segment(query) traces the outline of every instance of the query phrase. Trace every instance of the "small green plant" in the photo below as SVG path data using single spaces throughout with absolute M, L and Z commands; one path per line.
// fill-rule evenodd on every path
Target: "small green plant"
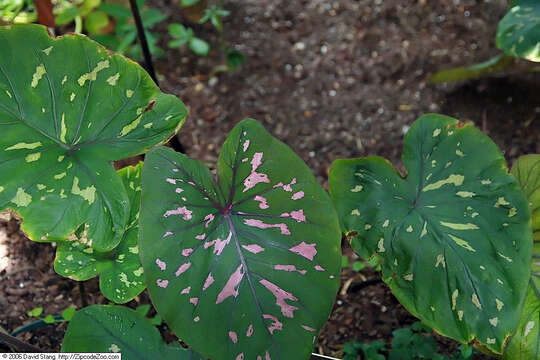
M 192 51 L 196 54 L 200 56 L 204 56 L 208 55 L 210 48 L 209 44 L 205 41 L 195 36 L 193 31 L 191 28 L 187 28 L 180 24 L 174 23 L 169 25 L 168 29 L 169 33 L 174 40 L 173 40 L 168 43 L 168 47 L 175 48 L 183 46 L 187 44 Z
M 49 314 L 41 318 L 43 311 L 43 307 L 37 307 L 27 312 L 27 315 L 31 318 L 35 318 L 42 321 L 47 324 L 50 324 L 62 322 L 68 322 L 72 319 L 76 312 L 76 307 L 72 306 L 63 310 L 60 315 L 55 315 Z
M 244 56 L 237 50 L 229 46 L 225 40 L 224 36 L 223 19 L 231 14 L 223 8 L 221 1 L 218 1 L 205 9 L 198 22 L 201 24 L 210 23 L 214 27 L 218 34 L 219 42 L 219 48 L 225 60 L 225 64 L 214 67 L 212 74 L 234 70 L 244 64 L 246 60 Z M 210 45 L 205 41 L 195 36 L 193 30 L 180 24 L 172 24 L 169 28 L 169 33 L 173 40 L 169 42 L 169 47 L 176 48 L 188 44 L 189 48 L 196 54 L 200 56 L 206 56 L 210 49 Z M 190 7 L 201 2 L 198 0 L 182 0 L 179 4 L 183 7 Z
M 363 353 L 363 359 L 370 360 L 414 360 L 419 359 L 442 360 L 464 360 L 471 359 L 474 352 L 473 346 L 461 345 L 458 351 L 450 355 L 446 355 L 438 353 L 436 340 L 431 333 L 432 329 L 416 321 L 409 327 L 398 329 L 392 332 L 393 337 L 390 346 L 382 341 L 376 341 L 369 343 L 351 342 L 344 345 L 343 349 L 344 355 L 343 360 L 356 360 L 360 358 L 359 355 Z
M 95 40 L 107 47 L 117 52 L 128 56 L 135 59 L 142 59 L 142 53 L 140 45 L 137 42 L 137 31 L 133 20 L 133 16 L 130 9 L 120 3 L 102 3 L 97 9 L 106 14 L 115 25 L 113 34 L 100 34 L 99 31 L 90 35 Z M 144 7 L 146 0 L 137 1 L 139 7 L 143 8 L 141 12 L 141 16 L 150 51 L 153 56 L 160 57 L 165 53 L 158 43 L 160 39 L 159 34 L 151 31 L 154 26 L 164 21 L 168 16 L 154 8 Z M 103 28 L 104 26 L 104 20 L 99 20 Z
M 509 10 L 502 20 L 499 22 L 496 37 L 496 46 L 503 52 L 484 62 L 470 66 L 439 71 L 430 77 L 429 81 L 436 83 L 460 81 L 476 78 L 486 75 L 503 71 L 514 65 L 514 58 L 522 58 L 534 62 L 540 62 L 540 3 L 536 0 L 512 0 L 510 6 Z M 539 69 L 535 68 L 532 70 L 536 71 Z

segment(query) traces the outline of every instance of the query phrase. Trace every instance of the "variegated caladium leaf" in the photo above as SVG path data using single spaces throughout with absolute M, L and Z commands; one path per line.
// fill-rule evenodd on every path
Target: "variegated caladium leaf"
M 24 221 L 21 229 L 34 241 L 59 241 L 70 235 L 83 223 L 88 224 L 87 237 L 95 249 L 105 251 L 114 248 L 120 240 L 129 217 L 129 202 L 121 180 L 111 165 L 112 161 L 135 155 L 167 139 L 185 121 L 186 108 L 175 96 L 162 94 L 143 69 L 133 62 L 119 55 L 113 55 L 93 41 L 81 35 L 68 35 L 57 38 L 49 37 L 44 27 L 36 25 L 14 25 L 0 28 L 0 129 L 3 134 L 0 138 L 0 209 L 10 208 L 20 214 Z
M 540 2 L 537 0 L 521 0 L 517 1 L 513 1 L 510 10 L 499 23 L 496 38 L 497 47 L 510 55 L 523 58 L 535 62 L 540 62 Z
M 125 303 L 133 299 L 145 289 L 143 270 L 139 259 L 138 242 L 138 224 L 140 203 L 142 162 L 135 166 L 129 166 L 118 171 L 128 195 L 131 206 L 129 220 L 121 241 L 118 246 L 108 252 L 99 252 L 89 246 L 86 232 L 83 227 L 79 233 L 72 236 L 69 241 L 59 242 L 54 263 L 54 269 L 58 274 L 79 281 L 83 281 L 100 275 L 100 290 L 106 298 L 116 303 Z
M 414 315 L 441 334 L 465 343 L 475 340 L 499 355 L 507 338 L 517 325 L 521 305 L 527 288 L 532 244 L 530 225 L 530 213 L 524 195 L 513 177 L 508 173 L 504 157 L 494 143 L 475 127 L 445 116 L 430 114 L 417 120 L 406 135 L 402 159 L 408 174 L 404 179 L 384 158 L 374 157 L 334 161 L 330 174 L 330 193 L 339 214 L 343 231 L 352 235 L 352 247 L 363 256 L 377 255 L 382 259 L 383 278 L 400 302 Z
M 122 353 L 122 359 L 131 360 L 159 359 L 168 360 L 204 360 L 201 356 L 192 350 L 183 348 L 179 345 L 167 345 L 163 340 L 158 330 L 144 317 L 135 311 L 126 307 L 113 305 L 92 305 L 78 311 L 70 322 L 63 340 L 61 352 L 83 352 Z
M 511 172 L 515 176 L 528 200 L 531 212 L 533 235 L 533 252 L 531 266 L 531 274 L 527 296 L 524 303 L 518 328 L 513 335 L 504 352 L 504 359 L 513 360 L 519 360 L 536 359 L 540 358 L 540 155 L 536 154 L 521 156 L 514 165 Z
M 143 169 L 139 248 L 148 289 L 157 311 L 180 338 L 202 354 L 213 359 L 308 359 L 316 337 L 330 312 L 339 283 L 340 259 L 340 232 L 338 219 L 329 198 L 303 162 L 288 147 L 271 136 L 255 120 L 247 119 L 236 125 L 225 141 L 218 160 L 218 182 L 203 164 L 166 148 L 158 148 L 148 153 Z

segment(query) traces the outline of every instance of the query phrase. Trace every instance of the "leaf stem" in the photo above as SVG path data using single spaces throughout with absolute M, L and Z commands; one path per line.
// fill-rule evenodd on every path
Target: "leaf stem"
M 159 84 L 155 72 L 150 51 L 148 45 L 147 39 L 138 6 L 135 0 L 130 0 L 130 6 L 133 16 L 137 30 L 139 40 L 143 54 L 146 66 L 146 69 L 151 77 L 159 87 Z

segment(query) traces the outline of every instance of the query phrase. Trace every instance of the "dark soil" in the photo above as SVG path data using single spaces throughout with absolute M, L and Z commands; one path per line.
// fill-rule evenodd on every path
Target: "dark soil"
M 403 135 L 415 119 L 425 113 L 436 112 L 473 122 L 491 136 L 504 152 L 510 163 L 521 154 L 540 152 L 540 74 L 511 74 L 454 85 L 429 85 L 425 77 L 439 69 L 481 62 L 496 54 L 494 39 L 497 23 L 506 11 L 506 1 L 487 1 L 459 0 L 450 1 L 350 0 L 239 0 L 223 2 L 232 15 L 224 23 L 226 41 L 247 56 L 247 63 L 237 71 L 209 76 L 215 66 L 223 63 L 216 34 L 210 28 L 195 25 L 196 34 L 214 44 L 210 57 L 198 58 L 186 49 L 171 49 L 156 65 L 162 90 L 178 95 L 190 109 L 190 116 L 178 136 L 188 154 L 214 167 L 222 143 L 229 130 L 244 117 L 257 118 L 274 135 L 294 149 L 308 164 L 322 184 L 326 186 L 328 169 L 335 158 L 384 155 L 399 167 Z M 42 305 L 46 314 L 57 313 L 72 304 L 82 306 L 77 283 L 54 274 L 54 246 L 30 242 L 20 231 L 18 221 L 11 218 L 0 221 L 0 327 L 10 331 L 30 321 L 25 312 Z M 342 285 L 331 316 L 320 337 L 315 349 L 320 353 L 340 357 L 343 344 L 349 341 L 390 340 L 392 330 L 412 324 L 416 320 L 405 311 L 382 283 L 360 288 L 362 281 L 379 276 L 372 269 L 357 273 L 347 268 L 342 273 Z M 59 351 L 66 324 L 60 324 L 20 335 L 21 339 L 49 351 Z M 168 0 L 152 0 L 150 4 L 169 14 L 168 22 L 186 22 L 179 9 Z M 95 279 L 84 283 L 89 303 L 106 303 Z M 457 343 L 439 337 L 441 351 L 447 353 L 456 350 Z M 144 292 L 130 306 L 150 302 Z M 165 45 L 168 39 L 164 23 L 158 27 Z M 163 325 L 162 330 L 168 340 L 174 339 Z

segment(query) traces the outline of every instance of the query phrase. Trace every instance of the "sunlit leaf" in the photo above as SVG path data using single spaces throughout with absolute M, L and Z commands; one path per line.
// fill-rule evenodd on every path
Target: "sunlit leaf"
M 129 216 L 129 201 L 121 180 L 112 165 L 112 161 L 139 154 L 156 144 L 165 141 L 184 121 L 186 114 L 185 106 L 175 96 L 162 94 L 145 71 L 135 63 L 119 55 L 112 55 L 93 41 L 81 35 L 66 35 L 57 39 L 49 37 L 44 27 L 33 25 L 15 25 L 0 29 L 0 125 L 3 135 L 0 140 L 0 209 L 11 208 L 23 217 L 22 229 L 33 241 L 56 241 L 65 239 L 83 223 L 87 224 L 87 239 L 96 250 L 105 251 L 112 249 L 120 242 Z
M 138 239 L 138 225 L 141 185 L 141 176 L 142 162 L 135 166 L 129 166 L 118 171 L 128 195 L 130 204 L 132 204 L 128 224 L 121 241 L 118 246 L 109 252 L 98 252 L 88 245 L 88 239 L 85 230 L 77 236 L 72 237 L 70 242 L 59 242 L 54 263 L 54 270 L 60 275 L 81 281 L 87 280 L 100 274 L 100 290 L 106 298 L 116 303 L 124 303 L 133 299 L 145 289 L 143 273 L 139 258 Z

